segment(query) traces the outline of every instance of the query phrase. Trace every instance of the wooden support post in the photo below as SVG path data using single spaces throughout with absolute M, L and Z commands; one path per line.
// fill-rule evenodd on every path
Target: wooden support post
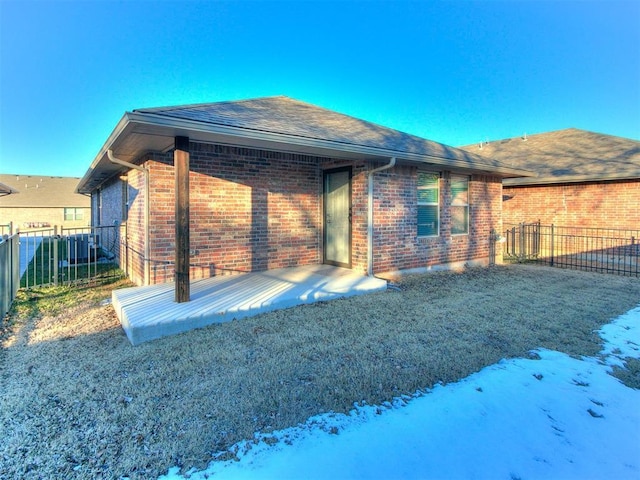
M 189 198 L 189 137 L 176 136 L 175 141 L 174 159 L 175 179 L 175 295 L 175 302 L 181 303 L 190 301 L 190 277 L 189 273 L 190 265 Z

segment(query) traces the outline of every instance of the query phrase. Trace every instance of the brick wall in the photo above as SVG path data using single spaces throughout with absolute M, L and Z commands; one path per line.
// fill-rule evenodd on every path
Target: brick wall
M 320 178 L 319 159 L 315 157 L 224 146 L 190 143 L 190 221 L 191 279 L 204 278 L 214 275 L 319 263 L 321 259 Z M 152 206 L 150 218 L 151 257 L 152 283 L 173 279 L 175 247 L 174 236 L 174 212 L 175 208 L 173 154 L 150 154 L 145 164 L 150 169 Z M 130 211 L 129 223 L 136 216 Z
M 541 186 L 504 187 L 503 220 L 505 224 L 540 221 L 544 224 L 552 224 L 560 226 L 574 226 L 600 228 L 637 229 L 640 225 L 640 180 L 565 184 Z
M 191 279 L 198 279 L 216 275 L 322 263 L 322 175 L 324 170 L 347 166 L 352 167 L 352 268 L 361 273 L 367 272 L 368 170 L 377 166 L 363 161 L 356 162 L 234 147 L 190 143 L 190 219 Z M 417 207 L 417 167 L 397 166 L 393 169 L 375 175 L 374 204 L 374 272 L 378 273 L 475 260 L 488 259 L 491 229 L 501 230 L 501 202 L 502 186 L 499 177 L 470 176 L 470 230 L 468 235 L 451 236 L 449 172 L 443 172 L 440 182 L 441 220 L 440 236 L 432 238 L 418 238 L 416 225 Z M 150 153 L 145 156 L 142 163 L 150 172 L 150 282 L 155 283 L 174 280 L 174 214 L 175 208 L 173 154 Z M 127 174 L 129 205 L 126 227 L 127 249 L 121 253 L 121 264 L 135 283 L 144 282 L 144 179 L 142 173 L 134 170 Z M 119 180 L 103 187 L 103 198 L 117 199 L 123 184 Z M 118 209 L 116 200 L 108 203 L 110 209 Z
M 418 169 L 414 167 L 397 167 L 392 170 L 385 171 L 375 176 L 374 213 L 375 228 L 374 237 L 374 272 L 378 273 L 409 269 L 422 268 L 478 260 L 484 262 L 488 261 L 489 253 L 489 242 L 492 230 L 501 232 L 501 206 L 502 184 L 499 178 L 495 177 L 475 175 L 469 177 L 469 233 L 464 235 L 451 235 L 451 201 L 450 180 L 451 172 L 442 172 L 440 182 L 440 231 L 438 236 L 430 237 L 418 237 L 416 221 L 417 213 L 417 193 L 416 186 Z
M 132 280 L 136 283 L 140 284 L 144 283 L 145 273 L 145 264 L 144 260 L 145 244 L 145 236 L 146 236 L 144 219 L 145 203 L 145 175 L 141 172 L 137 170 L 130 170 L 127 175 L 127 191 L 128 213 L 126 214 L 125 233 L 126 242 L 121 254 L 126 260 L 127 272 Z M 151 208 L 152 212 L 154 208 L 154 200 L 152 196 Z
M 114 180 L 98 192 L 92 196 L 92 202 L 94 217 L 94 225 L 105 226 L 112 226 L 121 223 L 125 218 L 125 214 L 123 208 L 125 201 L 125 190 L 127 187 L 127 182 Z
M 132 281 L 140 285 L 144 283 L 145 278 L 144 259 L 144 239 L 145 235 L 144 226 L 144 210 L 145 206 L 144 193 L 144 175 L 136 170 L 132 170 L 121 178 L 116 177 L 102 186 L 99 191 L 93 192 L 92 197 L 92 221 L 94 226 L 110 226 L 120 224 L 119 235 L 120 247 L 116 254 L 120 266 L 127 274 Z

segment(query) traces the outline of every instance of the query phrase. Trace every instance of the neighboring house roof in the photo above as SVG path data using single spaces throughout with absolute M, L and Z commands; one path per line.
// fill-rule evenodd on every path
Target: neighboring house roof
M 640 178 L 640 141 L 572 128 L 562 130 L 460 147 L 467 151 L 499 160 L 512 167 L 531 170 L 537 173 L 538 177 L 505 179 L 503 185 L 527 185 L 632 179 Z
M 90 207 L 90 197 L 74 193 L 80 178 L 70 177 L 58 177 L 31 175 L 0 174 L 0 184 L 5 184 L 11 191 L 12 195 L 0 196 L 0 208 L 7 207 Z
M 115 157 L 131 162 L 147 151 L 169 151 L 174 147 L 174 136 L 187 136 L 194 142 L 216 143 L 320 156 L 353 159 L 385 160 L 394 156 L 400 161 L 423 163 L 480 172 L 487 172 L 505 177 L 523 176 L 529 172 L 507 167 L 497 161 L 346 115 L 283 96 L 247 100 L 168 107 L 139 109 L 126 112 L 78 185 L 78 192 L 89 192 L 123 169 L 109 162 L 106 152 L 111 148 Z

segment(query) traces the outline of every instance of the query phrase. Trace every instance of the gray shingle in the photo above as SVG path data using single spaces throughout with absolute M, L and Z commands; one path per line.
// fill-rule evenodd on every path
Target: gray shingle
M 557 181 L 574 177 L 583 177 L 597 179 L 635 177 L 640 173 L 640 141 L 572 128 L 562 130 L 532 135 L 507 139 L 488 142 L 480 148 L 479 144 L 460 147 L 471 152 L 496 159 L 511 167 L 531 170 L 537 173 L 540 179 L 553 178 Z M 535 178 L 528 180 L 523 179 L 523 183 L 539 181 Z
M 118 158 L 134 163 L 146 152 L 170 150 L 175 136 L 188 136 L 192 142 L 218 143 L 323 157 L 370 159 L 374 161 L 386 161 L 393 156 L 400 162 L 461 171 L 488 173 L 508 178 L 530 174 L 526 170 L 509 168 L 499 161 L 343 114 L 283 96 L 277 96 L 245 100 L 140 109 L 126 112 L 78 185 L 78 192 L 89 193 L 125 168 L 109 162 L 107 151 L 111 149 Z
M 182 106 L 138 109 L 133 112 L 149 113 L 177 119 L 185 119 L 208 124 L 222 125 L 244 129 L 288 135 L 408 153 L 469 161 L 473 157 L 458 149 L 333 111 L 283 96 L 276 96 L 239 101 L 208 103 Z M 488 165 L 495 164 L 490 159 L 476 158 Z
M 57 177 L 32 175 L 0 174 L 0 183 L 8 186 L 19 193 L 4 196 L 0 196 L 0 207 L 90 207 L 90 197 L 74 193 L 80 178 L 70 177 Z

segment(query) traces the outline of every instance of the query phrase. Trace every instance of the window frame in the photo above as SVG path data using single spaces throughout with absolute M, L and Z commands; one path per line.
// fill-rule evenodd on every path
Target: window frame
M 64 221 L 79 221 L 84 220 L 84 207 L 64 207 L 63 218 L 64 216 Z
M 418 238 L 435 238 L 440 236 L 440 230 L 441 220 L 440 207 L 441 203 L 440 198 L 440 188 L 441 173 L 437 172 L 423 171 L 418 171 L 416 179 L 416 203 L 417 207 L 416 212 L 416 232 Z M 429 234 L 420 234 L 420 225 L 418 222 L 420 207 L 436 207 L 436 222 L 435 233 Z M 428 202 L 420 201 L 419 190 L 436 190 L 436 202 Z M 431 176 L 435 178 L 435 187 L 431 186 L 420 186 L 420 176 L 423 175 Z
M 470 216 L 470 177 L 463 175 L 451 175 L 450 180 L 451 202 L 450 208 L 451 208 L 451 236 L 469 235 L 470 231 L 470 225 L 471 221 Z M 466 221 L 465 230 L 458 232 L 454 232 L 453 208 L 464 208 Z M 455 198 L 453 193 L 454 187 L 454 182 L 462 182 L 466 183 L 466 202 L 461 202 Z

